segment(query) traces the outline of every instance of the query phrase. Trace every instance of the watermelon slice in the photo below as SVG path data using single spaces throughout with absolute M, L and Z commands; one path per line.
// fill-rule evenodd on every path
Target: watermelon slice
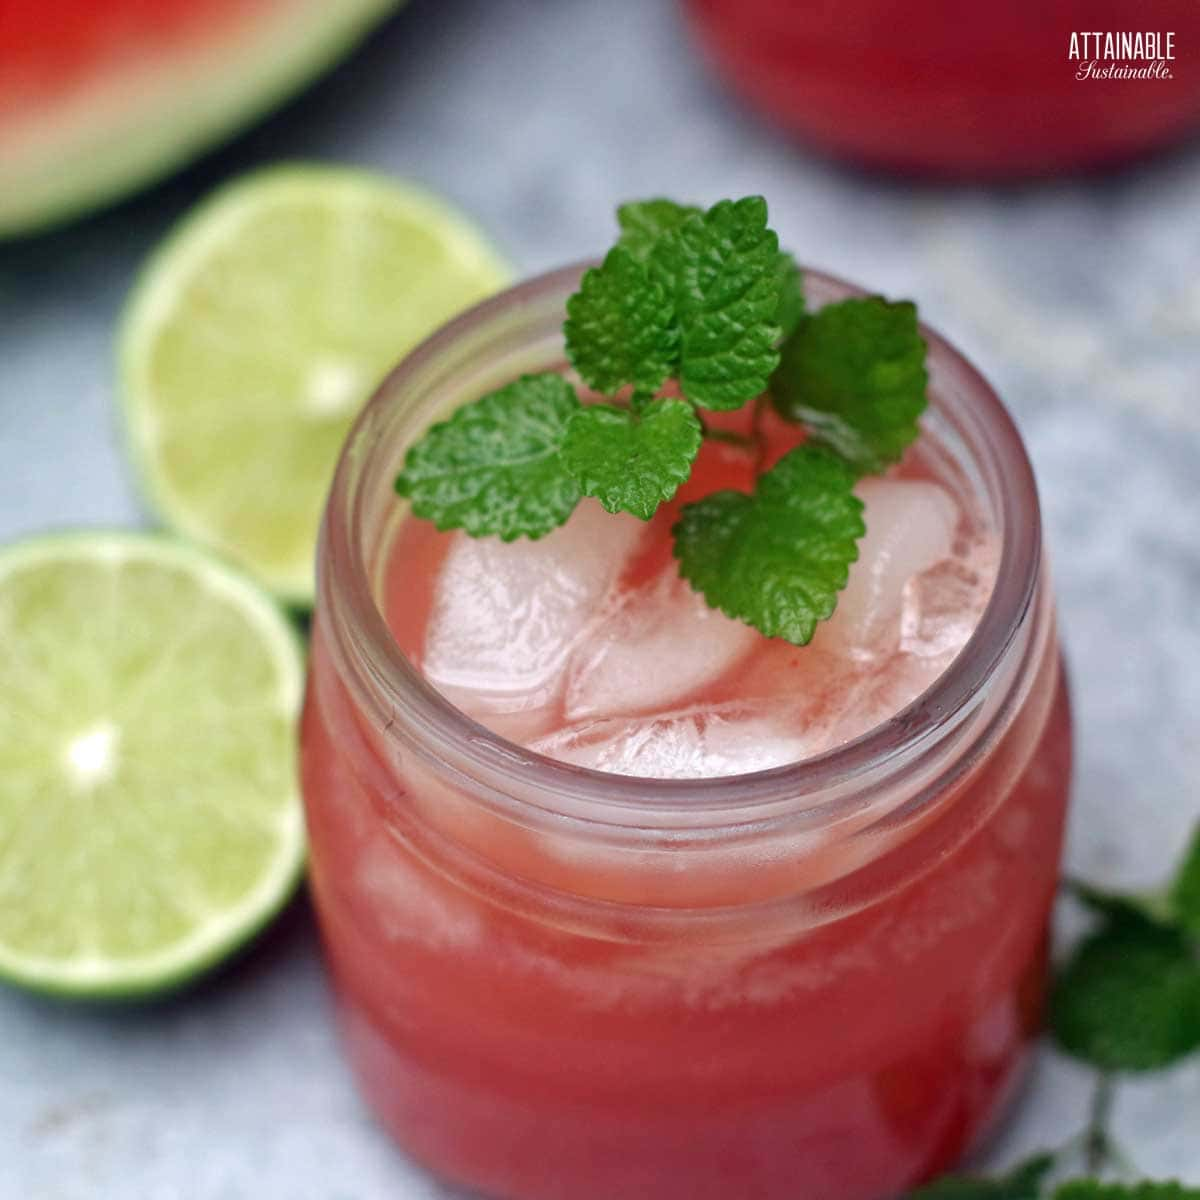
M 0 238 L 28 232 L 100 205 L 170 172 L 288 97 L 347 52 L 401 0 L 40 0 L 30 3 L 0 1 Z

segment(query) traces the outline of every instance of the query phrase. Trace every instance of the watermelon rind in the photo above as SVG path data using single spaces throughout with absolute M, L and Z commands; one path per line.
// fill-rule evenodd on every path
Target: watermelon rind
M 381 21 L 400 6 L 403 0 L 283 0 L 259 8 L 253 21 L 197 49 L 185 46 L 152 62 L 143 60 L 77 90 L 42 114 L 3 118 L 0 128 L 0 240 L 42 231 L 116 200 L 173 172 L 277 107 L 347 55 Z

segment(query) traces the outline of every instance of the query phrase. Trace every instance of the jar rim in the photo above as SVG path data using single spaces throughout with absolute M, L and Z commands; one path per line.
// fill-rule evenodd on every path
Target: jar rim
M 708 778 L 668 779 L 614 774 L 562 762 L 515 743 L 477 723 L 428 683 L 395 642 L 374 595 L 361 537 L 364 497 L 354 478 L 363 458 L 371 456 L 370 438 L 380 416 L 413 378 L 465 335 L 513 309 L 560 294 L 565 300 L 594 261 L 583 261 L 536 276 L 481 302 L 447 323 L 402 359 L 382 381 L 352 427 L 343 446 L 323 520 L 318 561 L 318 603 L 337 630 L 353 629 L 353 637 L 330 638 L 341 670 L 349 666 L 388 718 L 382 732 L 391 739 L 403 736 L 428 758 L 477 781 L 497 806 L 519 805 L 548 817 L 580 817 L 603 826 L 725 827 L 772 813 L 782 804 L 792 813 L 801 808 L 818 823 L 829 810 L 821 796 L 878 784 L 880 768 L 927 753 L 960 726 L 989 680 L 995 676 L 1030 611 L 1037 588 L 1041 556 L 1040 512 L 1033 470 L 1013 420 L 990 384 L 954 346 L 923 322 L 920 326 L 931 360 L 940 359 L 960 377 L 971 401 L 931 395 L 931 403 L 964 439 L 992 497 L 1000 550 L 996 582 L 982 617 L 963 649 L 930 687 L 902 709 L 854 739 L 805 760 L 743 774 Z M 845 297 L 869 293 L 825 272 L 802 268 L 807 283 Z

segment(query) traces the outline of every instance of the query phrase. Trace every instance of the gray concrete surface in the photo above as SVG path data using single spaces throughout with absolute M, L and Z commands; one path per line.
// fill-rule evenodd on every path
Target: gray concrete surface
M 841 170 L 790 146 L 726 97 L 696 61 L 669 0 L 491 0 L 418 0 L 360 54 L 296 104 L 225 151 L 152 193 L 70 230 L 0 249 L 0 539 L 61 525 L 142 521 L 112 419 L 112 336 L 119 307 L 141 259 L 191 201 L 228 175 L 272 158 L 315 157 L 379 166 L 436 188 L 471 212 L 526 274 L 605 247 L 617 199 L 661 192 L 702 200 L 759 190 L 770 198 L 775 225 L 802 260 L 920 302 L 927 317 L 973 356 L 1017 414 L 1039 474 L 1075 689 L 1080 759 L 1069 849 L 1070 870 L 1104 882 L 1134 885 L 1157 881 L 1200 809 L 1200 146 L 1101 182 L 1062 182 L 999 192 L 907 185 Z M 310 914 L 303 901 L 242 961 L 185 998 L 136 1011 L 82 1011 L 0 990 L 0 1196 L 36 1200 L 417 1200 L 451 1195 L 393 1151 L 362 1109 L 338 1052 Z M 1200 1179 L 1200 1059 L 1119 1089 L 1116 1129 L 1146 1171 Z M 1087 1074 L 1046 1050 L 1022 1108 L 989 1156 L 998 1163 L 1079 1127 L 1087 1101 Z

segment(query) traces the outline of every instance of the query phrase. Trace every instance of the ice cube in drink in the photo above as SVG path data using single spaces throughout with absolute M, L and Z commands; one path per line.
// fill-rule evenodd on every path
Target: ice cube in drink
M 681 502 L 664 505 L 649 524 L 604 513 L 595 501 L 584 500 L 566 525 L 544 539 L 508 544 L 437 532 L 423 522 L 404 522 L 397 540 L 396 563 L 429 559 L 412 541 L 437 541 L 444 546 L 428 615 L 412 609 L 404 586 L 394 587 L 390 614 L 399 639 L 431 681 L 464 711 L 503 736 L 562 761 L 619 774 L 664 778 L 729 776 L 775 767 L 826 752 L 889 719 L 927 690 L 967 641 L 986 605 L 995 576 L 994 535 L 972 518 L 947 485 L 916 457 L 884 478 L 866 478 L 857 487 L 868 528 L 833 617 L 821 625 L 808 648 L 770 639 L 714 610 L 681 578 L 670 552 L 670 532 Z M 730 446 L 705 446 L 688 489 L 695 496 L 729 473 Z

